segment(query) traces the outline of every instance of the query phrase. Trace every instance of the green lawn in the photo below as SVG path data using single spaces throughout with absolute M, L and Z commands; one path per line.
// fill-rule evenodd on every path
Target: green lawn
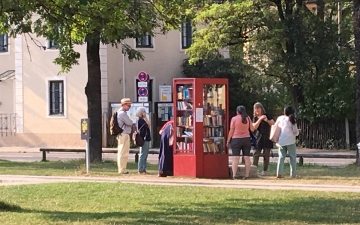
M 295 180 L 290 178 L 280 179 L 275 179 L 276 163 L 270 163 L 268 176 L 250 180 L 255 181 L 283 182 L 321 184 L 332 184 L 355 185 L 360 185 L 360 181 L 359 177 L 360 173 L 360 167 L 356 167 L 355 165 L 350 165 L 344 168 L 332 168 L 324 166 L 311 165 L 297 166 L 297 174 L 301 177 Z M 21 175 L 63 176 L 87 176 L 84 160 L 61 161 L 41 162 L 16 162 L 0 160 L 0 174 Z M 91 164 L 90 171 L 90 176 L 118 176 L 116 162 L 112 161 L 106 161 L 102 163 Z M 129 175 L 119 175 L 122 176 L 138 176 L 136 163 L 132 162 L 128 163 Z M 158 166 L 153 164 L 148 164 L 147 172 L 151 175 L 156 176 Z M 284 175 L 289 176 L 289 165 L 285 163 L 284 171 Z M 259 167 L 259 174 L 262 169 L 262 164 Z
M 81 176 L 86 174 L 85 160 L 56 161 L 42 162 L 17 162 L 2 160 L 0 160 L 0 174 L 23 175 L 31 175 L 54 176 Z M 117 164 L 113 161 L 106 161 L 102 163 L 91 163 L 90 169 L 91 175 L 96 176 L 118 176 Z M 137 174 L 137 163 L 129 162 L 127 167 L 129 172 L 132 174 Z M 158 166 L 153 164 L 147 164 L 147 171 L 151 174 L 157 175 L 157 170 Z
M 345 167 L 334 167 L 322 166 L 311 164 L 305 164 L 302 166 L 297 165 L 297 173 L 300 177 L 295 180 L 290 178 L 290 168 L 289 164 L 285 164 L 283 174 L 287 177 L 284 179 L 276 179 L 276 171 L 277 163 L 270 163 L 269 168 L 267 175 L 262 178 L 261 181 L 267 180 L 275 182 L 293 182 L 317 184 L 329 184 L 352 185 L 360 185 L 360 167 L 358 167 L 354 164 L 349 165 Z M 258 168 L 259 175 L 262 170 L 262 164 Z
M 62 183 L 58 184 L 48 184 L 9 186 L 0 187 L 0 217 L 3 224 L 22 224 L 31 225 L 54 224 L 71 224 L 75 225 L 86 224 L 92 225 L 141 224 L 259 224 L 360 224 L 360 196 L 356 193 L 338 193 L 328 192 L 252 190 L 224 188 L 159 186 L 115 183 Z

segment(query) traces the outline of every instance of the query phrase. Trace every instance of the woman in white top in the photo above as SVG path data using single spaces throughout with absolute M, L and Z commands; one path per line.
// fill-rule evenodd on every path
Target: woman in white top
M 280 135 L 277 144 L 276 144 L 279 148 L 278 154 L 279 154 L 277 169 L 277 178 L 283 178 L 282 174 L 284 163 L 285 158 L 287 154 L 289 154 L 290 160 L 291 176 L 294 177 L 296 176 L 296 136 L 298 136 L 299 132 L 294 114 L 294 109 L 290 106 L 284 107 L 284 115 L 277 118 L 275 125 L 278 125 L 281 129 Z

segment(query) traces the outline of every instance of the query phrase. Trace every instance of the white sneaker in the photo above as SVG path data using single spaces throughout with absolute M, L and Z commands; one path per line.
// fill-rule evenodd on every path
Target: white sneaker
M 265 170 L 264 172 L 263 170 L 261 173 L 261 176 L 265 176 L 266 174 Z

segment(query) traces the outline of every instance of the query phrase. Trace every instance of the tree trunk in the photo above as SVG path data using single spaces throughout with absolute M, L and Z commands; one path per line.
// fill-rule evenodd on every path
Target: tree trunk
M 353 0 L 354 19 L 353 23 L 354 27 L 355 45 L 355 54 L 356 74 L 356 106 L 357 110 L 356 115 L 356 136 L 357 142 L 360 142 L 360 0 Z M 356 162 L 359 167 L 360 165 L 360 160 L 359 151 L 357 151 L 357 155 Z
M 324 6 L 325 8 L 324 0 L 318 0 L 316 1 L 317 9 L 317 16 L 321 19 L 319 20 L 324 21 Z
M 85 92 L 87 97 L 88 109 L 88 118 L 90 119 L 91 127 L 91 137 L 89 145 L 90 149 L 90 161 L 93 162 L 102 160 L 102 123 L 101 88 L 101 81 L 100 58 L 99 54 L 100 42 L 100 38 L 96 38 L 97 40 L 93 37 L 88 39 L 92 41 L 87 43 L 87 52 L 88 80 L 87 84 L 85 88 Z

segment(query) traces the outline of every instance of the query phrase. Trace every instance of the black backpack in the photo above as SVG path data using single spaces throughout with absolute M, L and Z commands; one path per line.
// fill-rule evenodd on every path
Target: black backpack
M 140 134 L 141 127 L 142 129 L 146 123 L 144 123 L 139 129 L 138 126 L 138 122 L 137 120 L 136 126 L 136 130 L 133 134 L 132 138 L 135 145 L 139 147 L 142 147 L 144 145 L 145 141 L 145 137 L 141 137 Z
M 110 135 L 115 136 L 116 136 L 122 133 L 123 131 L 123 129 L 119 126 L 117 118 L 118 113 L 116 111 L 112 116 L 110 120 Z

